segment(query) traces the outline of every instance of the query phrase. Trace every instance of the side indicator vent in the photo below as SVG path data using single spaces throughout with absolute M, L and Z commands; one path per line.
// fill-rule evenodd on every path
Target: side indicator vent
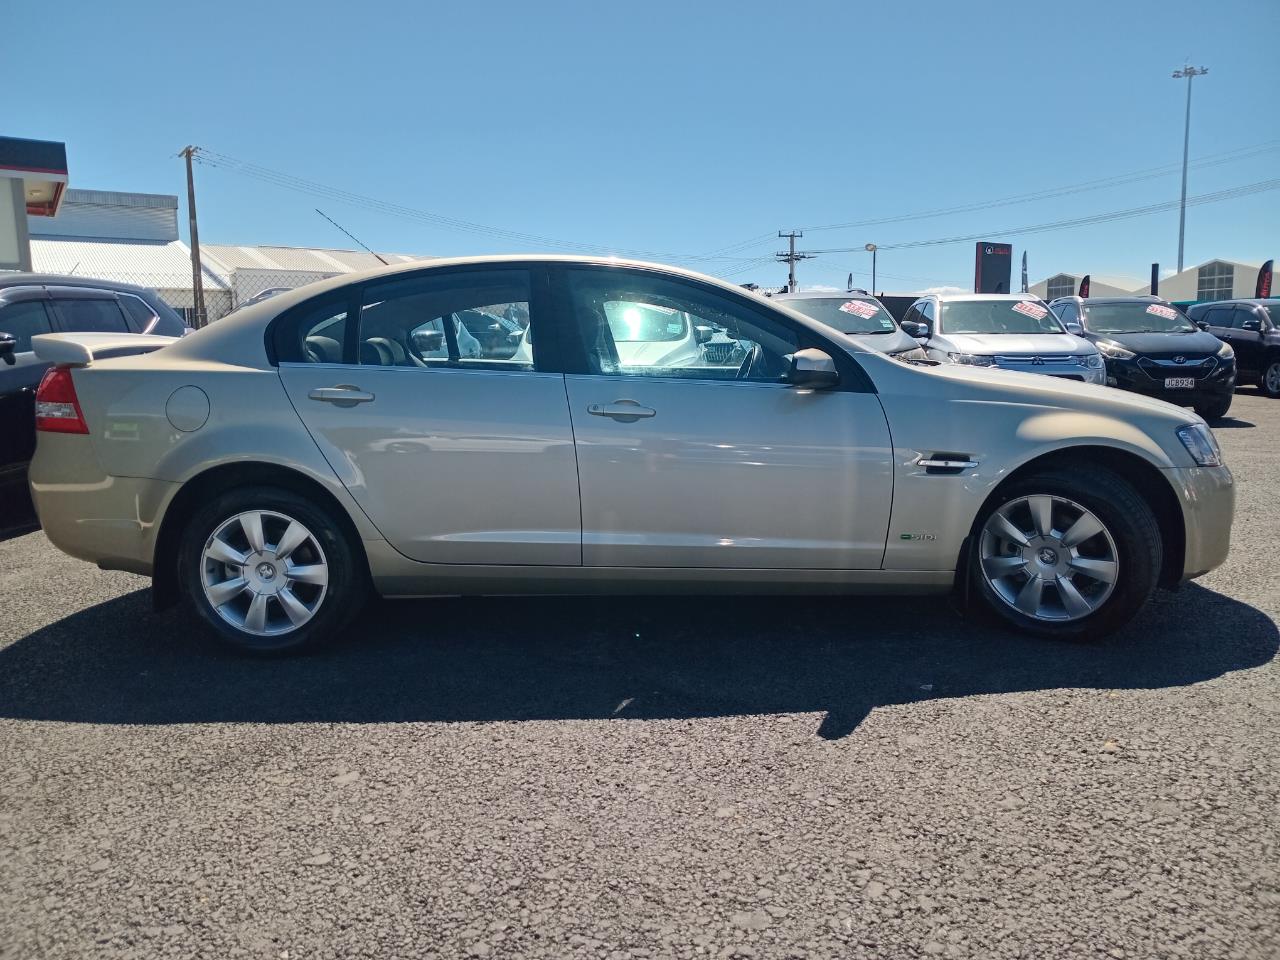
M 977 466 L 978 462 L 970 458 L 969 454 L 943 451 L 931 454 L 918 460 L 917 465 L 925 468 L 926 473 L 932 475 L 955 475 Z

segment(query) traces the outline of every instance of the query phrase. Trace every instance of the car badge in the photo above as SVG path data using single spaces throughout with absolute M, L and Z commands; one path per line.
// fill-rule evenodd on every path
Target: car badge
M 1184 364 L 1186 361 L 1186 357 L 1181 355 L 1173 357 L 1173 362 L 1176 364 Z
M 1038 356 L 1033 356 L 1030 360 L 1030 365 L 1044 365 L 1045 363 L 1042 357 Z

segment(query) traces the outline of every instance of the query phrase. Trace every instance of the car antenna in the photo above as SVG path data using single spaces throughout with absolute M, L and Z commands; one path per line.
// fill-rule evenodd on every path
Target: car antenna
M 389 265 L 387 261 L 379 254 L 374 251 L 326 214 L 318 208 L 314 208 L 316 212 L 355 242 L 380 261 L 384 265 Z

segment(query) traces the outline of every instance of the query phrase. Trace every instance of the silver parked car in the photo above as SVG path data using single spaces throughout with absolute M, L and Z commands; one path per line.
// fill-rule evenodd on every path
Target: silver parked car
M 1026 294 L 960 294 L 956 295 L 931 295 L 918 299 L 904 315 L 903 325 L 906 330 L 923 323 L 923 341 L 930 358 L 941 362 L 988 367 L 1046 375 L 1094 384 L 1105 384 L 1105 364 L 1096 347 L 1087 340 L 1067 332 L 1054 313 L 1039 298 Z
M 901 360 L 929 360 L 928 354 L 908 333 L 903 330 L 876 297 L 861 291 L 851 291 L 844 293 L 801 291 L 802 292 L 773 294 L 770 299 L 809 316 L 864 347 L 881 352 Z
M 31 487 L 45 532 L 64 551 L 102 566 L 151 576 L 158 605 L 184 599 L 226 640 L 254 651 L 293 648 L 332 636 L 357 615 L 370 588 L 385 596 L 613 592 L 969 593 L 1011 624 L 1045 636 L 1103 635 L 1130 620 L 1158 584 L 1173 585 L 1217 567 L 1227 555 L 1234 485 L 1206 423 L 1189 411 L 1123 392 L 958 364 L 913 366 L 865 349 L 801 314 L 705 276 L 646 264 L 568 257 L 434 260 L 343 276 L 273 297 L 147 355 L 103 360 L 72 335 L 37 337 L 40 354 L 58 365 L 40 385 Z M 529 357 L 503 343 L 464 357 L 454 319 L 463 310 L 528 317 Z M 685 319 L 735 347 L 698 358 L 627 346 L 620 334 L 683 332 Z

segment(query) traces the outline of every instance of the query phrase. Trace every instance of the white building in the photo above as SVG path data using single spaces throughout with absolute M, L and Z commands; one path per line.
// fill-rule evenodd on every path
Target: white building
M 1060 273 L 1032 284 L 1028 291 L 1048 301 L 1059 297 L 1075 295 L 1085 274 L 1067 273 Z M 1090 282 L 1090 291 L 1092 296 L 1128 296 L 1142 282 L 1137 278 L 1133 277 L 1109 275 L 1092 275 Z
M 178 239 L 177 196 L 68 189 L 56 217 L 28 218 L 33 271 L 122 281 L 154 288 L 166 302 L 190 319 L 194 305 L 191 249 Z M 208 320 L 218 319 L 255 294 L 270 288 L 294 288 L 324 278 L 378 266 L 382 263 L 405 263 L 428 258 L 401 254 L 379 254 L 338 249 L 203 244 L 201 248 L 202 283 Z
M 1254 297 L 1261 262 L 1212 259 L 1159 280 L 1158 293 L 1164 299 L 1176 302 L 1191 302 Z M 1150 293 L 1150 282 L 1128 277 L 1094 274 L 1091 278 L 1091 296 L 1108 296 L 1146 295 Z M 1031 285 L 1030 292 L 1047 300 L 1075 294 L 1084 274 L 1059 273 Z

